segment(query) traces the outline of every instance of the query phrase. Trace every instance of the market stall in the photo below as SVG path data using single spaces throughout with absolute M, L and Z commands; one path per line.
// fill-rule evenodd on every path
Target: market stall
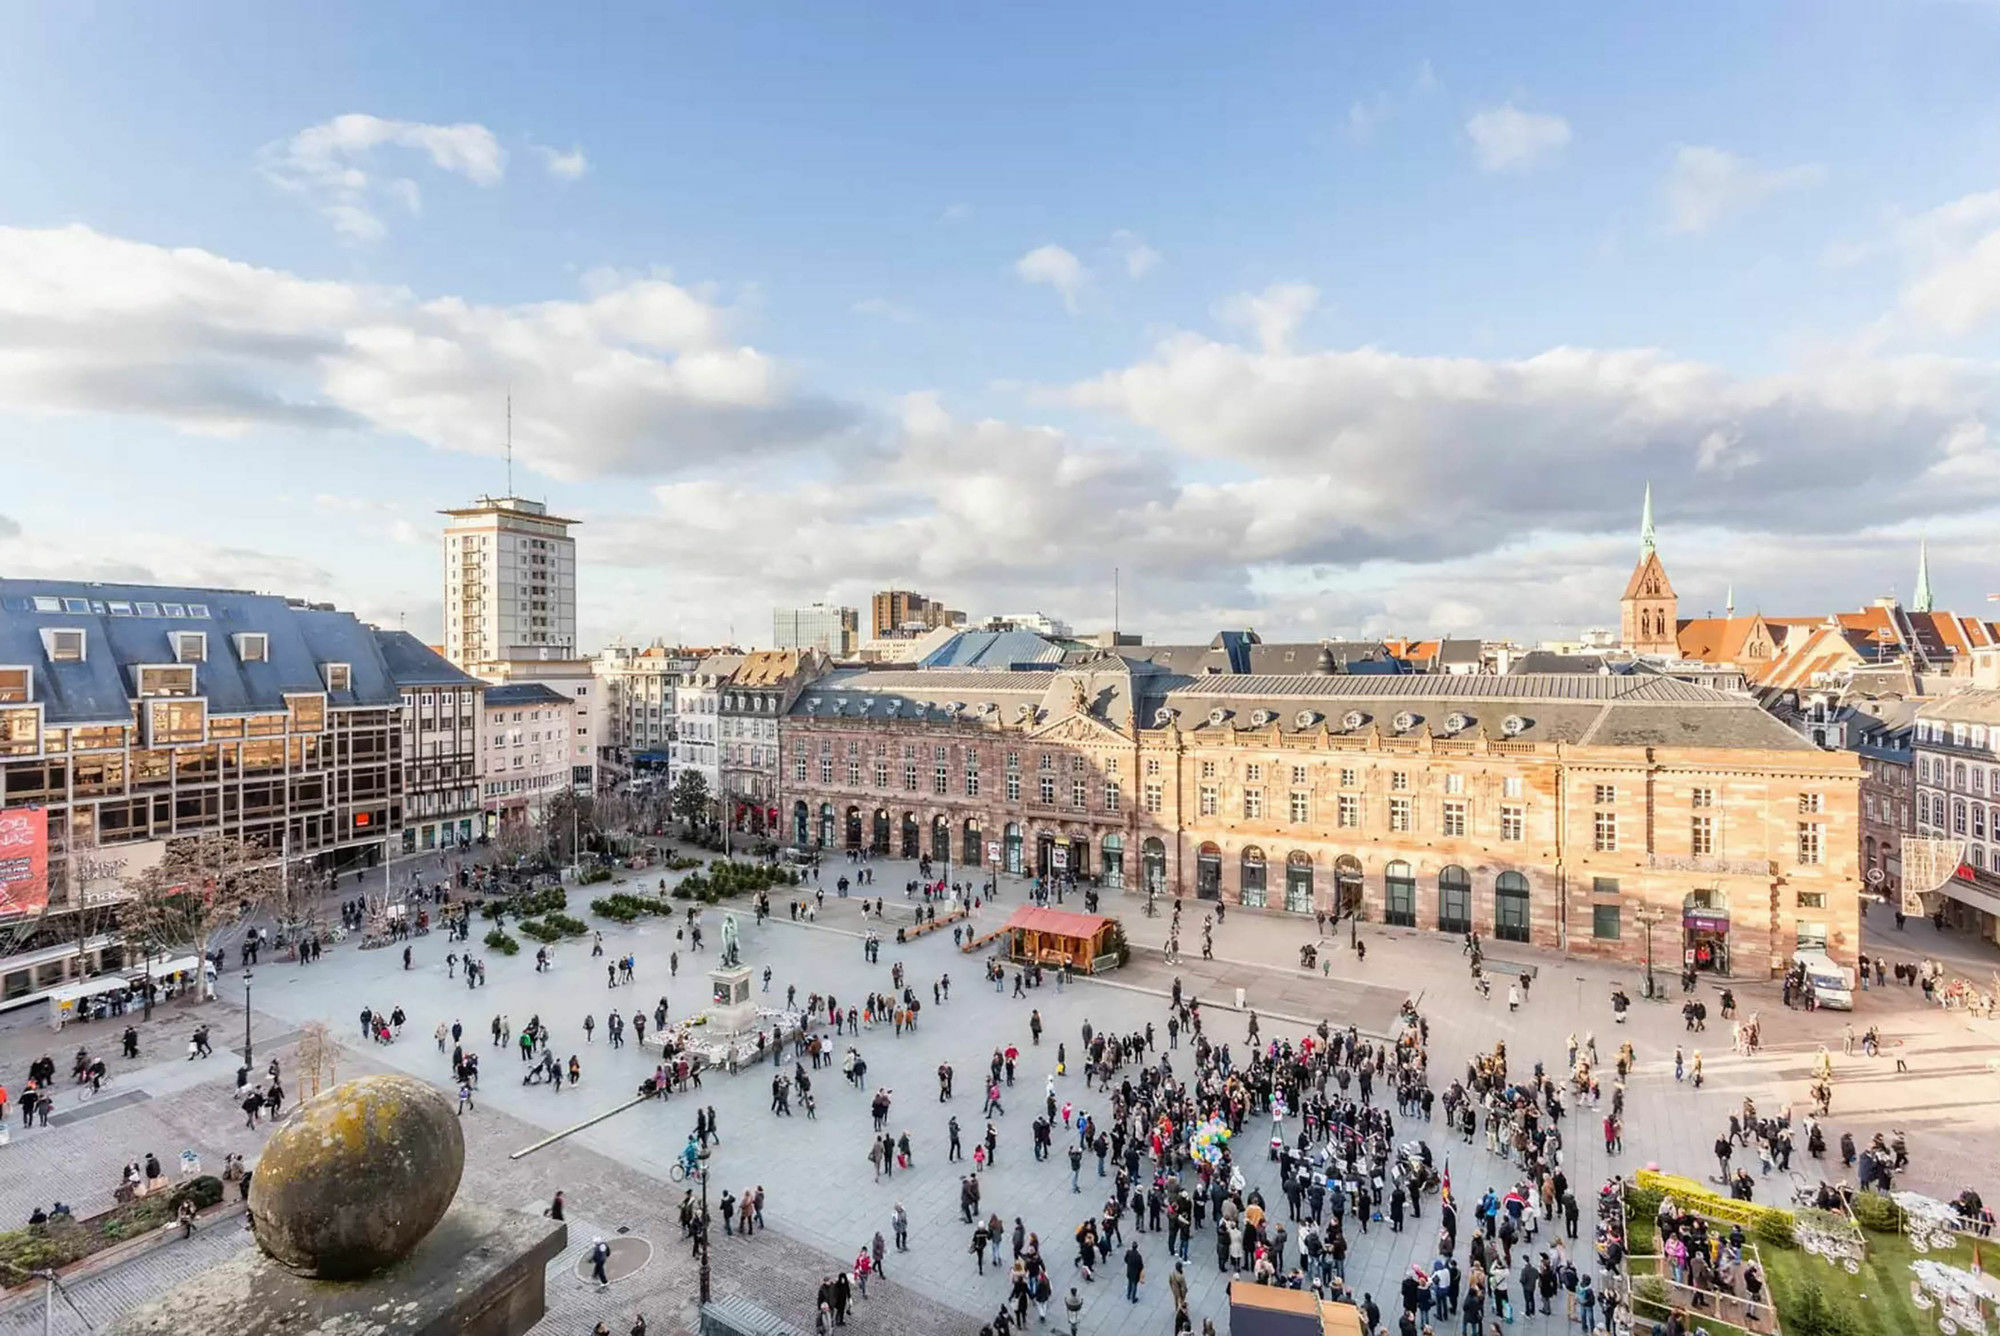
M 129 994 L 131 986 L 126 978 L 114 974 L 60 986 L 48 994 L 50 1028 L 59 1030 L 72 1021 L 98 1019 L 111 1013 L 114 998 L 121 998 Z
M 1115 918 L 1030 906 L 1016 909 L 1001 929 L 1004 953 L 1012 960 L 1052 967 L 1065 966 L 1093 973 L 1118 963 L 1110 944 L 1117 926 Z

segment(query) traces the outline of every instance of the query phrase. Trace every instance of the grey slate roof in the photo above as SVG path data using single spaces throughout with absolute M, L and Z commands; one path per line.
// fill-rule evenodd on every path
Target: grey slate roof
M 0 579 L 0 664 L 29 666 L 35 694 L 50 725 L 128 723 L 137 689 L 136 667 L 176 662 L 170 632 L 206 632 L 205 660 L 197 666 L 196 687 L 212 715 L 281 712 L 286 694 L 324 694 L 331 708 L 401 706 L 400 689 L 374 630 L 350 614 L 321 605 L 308 606 L 273 595 L 228 590 L 27 579 Z M 41 632 L 45 629 L 77 629 L 85 633 L 85 661 L 56 663 L 48 660 Z M 243 662 L 238 658 L 233 636 L 247 631 L 267 636 L 267 662 Z M 350 690 L 328 693 L 321 670 L 327 662 L 350 665 Z M 37 599 L 59 601 L 60 611 L 39 609 Z
M 408 632 L 375 630 L 375 637 L 391 675 L 399 687 L 478 687 L 484 685 L 481 680 L 464 672 Z
M 1033 632 L 1016 630 L 1003 632 L 969 631 L 960 633 L 922 659 L 921 665 L 932 668 L 975 667 L 1003 669 L 1012 664 L 1061 661 L 1065 652 L 1062 646 Z
M 1570 654 L 1541 650 L 1524 652 L 1510 666 L 1508 675 L 1515 676 L 1530 674 L 1555 673 L 1571 674 L 1598 673 L 1606 666 L 1602 655 L 1588 654 Z
M 484 705 L 489 708 L 517 708 L 549 704 L 574 705 L 573 699 L 543 684 L 530 682 L 489 687 L 484 694 Z

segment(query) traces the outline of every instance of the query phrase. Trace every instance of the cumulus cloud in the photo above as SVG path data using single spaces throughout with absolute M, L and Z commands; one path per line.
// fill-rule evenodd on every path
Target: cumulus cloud
M 21 534 L 22 530 L 19 522 L 6 515 L 0 514 L 0 541 L 16 538 Z
M 302 276 L 236 262 L 200 249 L 157 247 L 73 226 L 59 229 L 0 228 L 0 407 L 42 412 L 140 415 L 206 434 L 235 435 L 266 426 L 369 429 L 403 435 L 443 449 L 490 455 L 502 450 L 496 406 L 512 386 L 516 454 L 530 466 L 557 478 L 668 472 L 719 451 L 740 455 L 793 448 L 826 440 L 854 420 L 850 408 L 795 390 L 783 365 L 731 336 L 731 312 L 662 275 L 592 275 L 576 298 L 501 306 Z
M 380 196 L 392 197 L 414 214 L 421 206 L 418 183 L 406 176 L 379 177 L 372 170 L 378 149 L 398 149 L 427 158 L 432 167 L 480 186 L 495 186 L 504 179 L 508 156 L 490 130 L 476 123 L 438 124 L 393 120 L 354 112 L 305 128 L 290 139 L 266 147 L 261 155 L 264 172 L 273 183 L 307 198 L 344 238 L 361 242 L 379 240 L 387 230 L 374 205 Z
M 1957 337 L 1983 327 L 2000 314 L 2000 190 L 1971 194 L 1914 217 L 1899 228 L 1897 241 L 1915 270 L 1900 296 L 1901 314 L 1917 326 Z
M 1057 244 L 1045 244 L 1023 255 L 1013 266 L 1017 275 L 1024 282 L 1049 286 L 1059 293 L 1066 308 L 1072 312 L 1076 311 L 1078 294 L 1089 277 L 1089 271 L 1075 254 Z
M 1508 103 L 1501 106 L 1477 110 L 1468 120 L 1465 127 L 1481 170 L 1488 172 L 1524 170 L 1549 160 L 1571 141 L 1572 133 L 1569 123 L 1559 115 L 1527 111 Z
M 537 144 L 536 151 L 543 160 L 545 169 L 549 175 L 560 180 L 572 181 L 579 179 L 587 173 L 590 165 L 582 146 L 574 146 L 566 152 Z
M 851 309 L 855 314 L 887 320 L 896 323 L 914 323 L 919 318 L 913 309 L 883 297 L 875 296 L 856 302 Z
M 1773 195 L 1815 184 L 1824 179 L 1824 169 L 1815 163 L 1767 170 L 1737 155 L 1716 147 L 1687 145 L 1678 149 L 1666 179 L 1664 190 L 1672 230 L 1684 233 L 1704 233 L 1729 215 L 1748 211 Z
M 1119 255 L 1129 277 L 1140 278 L 1159 265 L 1164 258 L 1161 253 L 1132 231 L 1121 229 L 1112 234 L 1112 243 Z
M 1272 285 L 1261 292 L 1240 294 L 1227 299 L 1218 306 L 1218 314 L 1225 322 L 1254 331 L 1265 352 L 1283 352 L 1301 321 L 1317 307 L 1320 294 L 1315 286 L 1304 283 L 1283 283 Z

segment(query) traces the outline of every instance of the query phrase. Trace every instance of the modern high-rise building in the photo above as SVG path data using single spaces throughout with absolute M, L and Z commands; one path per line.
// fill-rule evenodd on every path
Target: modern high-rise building
M 967 620 L 964 612 L 947 608 L 942 603 L 910 590 L 888 589 L 874 593 L 871 602 L 870 639 L 908 638 L 943 627 L 963 626 Z
M 818 603 L 806 607 L 776 608 L 773 615 L 773 647 L 777 649 L 816 649 L 829 656 L 844 657 L 853 653 L 858 637 L 858 609 Z
M 576 521 L 550 515 L 542 502 L 512 497 L 483 497 L 473 506 L 442 511 L 450 519 L 444 531 L 444 643 L 447 658 L 462 666 L 520 658 L 572 657 L 576 651 L 576 555 L 569 529 Z

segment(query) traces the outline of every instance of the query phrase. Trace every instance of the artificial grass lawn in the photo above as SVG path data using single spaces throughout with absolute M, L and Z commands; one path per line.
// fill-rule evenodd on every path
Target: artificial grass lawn
M 1910 1304 L 1911 1262 L 1924 1255 L 1915 1252 L 1904 1235 L 1863 1231 L 1868 1251 L 1858 1273 L 1850 1276 L 1843 1265 L 1832 1265 L 1800 1248 L 1782 1249 L 1755 1239 L 1771 1296 L 1784 1316 L 1791 1296 L 1809 1282 L 1817 1282 L 1830 1303 L 1849 1306 L 1858 1320 L 1860 1336 L 1936 1336 L 1936 1312 L 1922 1313 Z M 1640 1255 L 1656 1251 L 1653 1221 L 1641 1213 L 1628 1218 L 1631 1251 Z M 1944 1264 L 1969 1268 L 1972 1258 L 1971 1247 L 1962 1241 L 1957 1248 L 1927 1255 Z M 1709 1323 L 1696 1314 L 1693 1325 L 1708 1336 L 1741 1336 L 1738 1327 Z

